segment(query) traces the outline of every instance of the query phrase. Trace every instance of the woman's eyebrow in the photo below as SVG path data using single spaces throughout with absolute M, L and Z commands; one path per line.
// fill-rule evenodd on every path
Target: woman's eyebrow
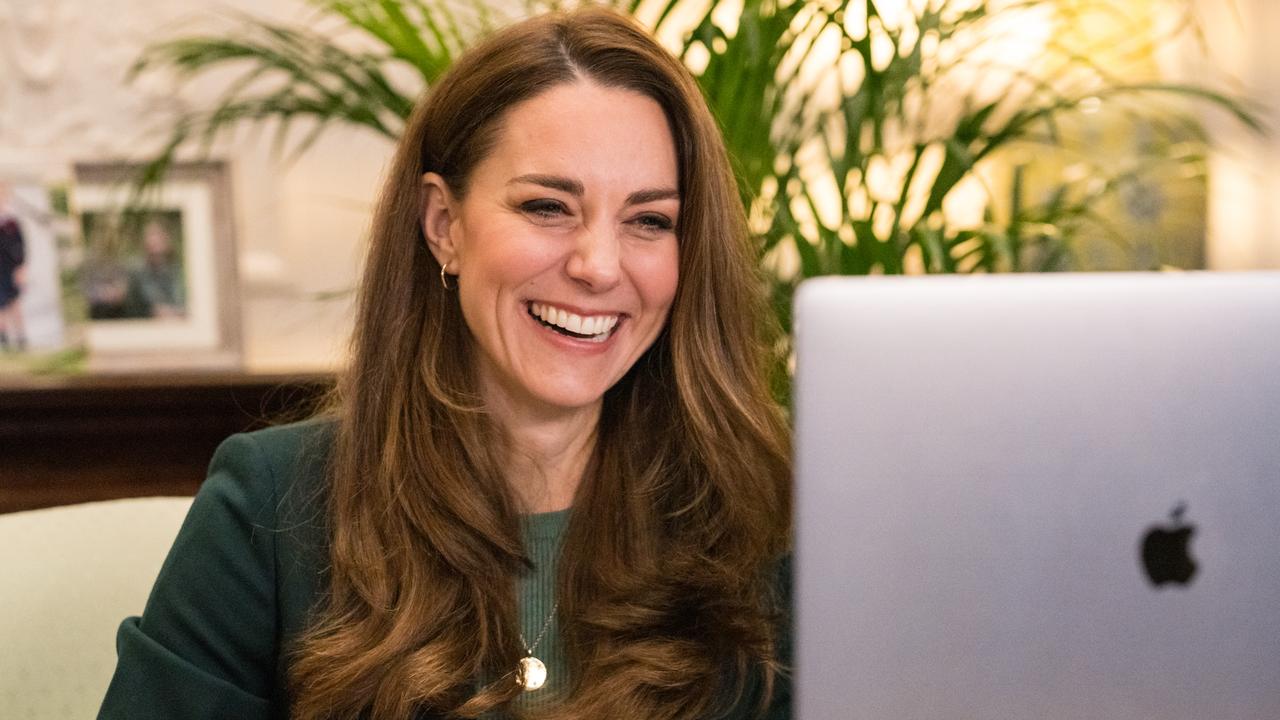
M 538 185 L 567 193 L 579 198 L 585 194 L 585 188 L 581 182 L 566 177 L 541 174 L 526 174 L 514 178 L 507 183 L 508 185 L 520 183 L 526 183 Z
M 582 197 L 585 193 L 585 188 L 582 182 L 566 177 L 553 175 L 532 173 L 515 177 L 508 181 L 508 185 L 524 183 L 532 184 L 567 193 L 575 197 Z M 632 205 L 670 199 L 679 199 L 679 192 L 673 188 L 650 188 L 631 193 L 627 198 L 627 204 Z
M 679 199 L 679 193 L 676 189 L 670 188 L 655 188 L 637 191 L 630 194 L 627 199 L 627 205 L 640 204 L 662 200 L 673 199 Z

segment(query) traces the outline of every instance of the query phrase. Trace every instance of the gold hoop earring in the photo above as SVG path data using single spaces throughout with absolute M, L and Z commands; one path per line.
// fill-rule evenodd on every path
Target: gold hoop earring
M 449 285 L 446 272 L 449 264 L 449 262 L 445 262 L 441 267 L 440 274 L 440 279 L 442 287 L 447 291 L 455 289 Z

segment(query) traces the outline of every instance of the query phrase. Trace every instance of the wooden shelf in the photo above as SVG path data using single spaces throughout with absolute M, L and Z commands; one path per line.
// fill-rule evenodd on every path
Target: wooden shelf
M 305 416 L 334 381 L 330 375 L 256 375 L 232 373 L 81 376 L 49 378 L 0 378 L 0 513 L 65 504 L 136 496 L 193 494 L 203 480 L 207 464 L 218 444 L 231 434 Z

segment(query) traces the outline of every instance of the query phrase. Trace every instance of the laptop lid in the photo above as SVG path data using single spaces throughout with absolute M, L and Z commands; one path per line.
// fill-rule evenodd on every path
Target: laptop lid
M 1280 717 L 1280 273 L 1192 273 L 898 278 L 834 278 L 809 281 L 796 299 L 796 712 L 801 720 L 872 718 L 1123 718 L 1275 720 Z

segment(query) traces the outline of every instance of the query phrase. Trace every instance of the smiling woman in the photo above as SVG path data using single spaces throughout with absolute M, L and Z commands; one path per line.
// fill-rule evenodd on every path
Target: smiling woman
M 763 292 L 731 170 L 715 123 L 688 72 L 630 20 L 604 9 L 536 17 L 507 29 L 468 52 L 420 103 L 401 143 L 375 220 L 349 369 L 325 415 L 313 421 L 233 438 L 220 450 L 143 615 L 121 625 L 119 666 L 100 717 L 281 718 L 529 717 L 561 720 L 789 717 L 786 570 L 790 515 L 790 452 L 784 420 L 768 392 Z
M 675 147 L 664 112 L 654 100 L 635 91 L 604 86 L 586 77 L 557 86 L 509 108 L 488 155 L 474 169 L 460 198 L 437 172 L 425 174 L 424 232 L 436 260 L 456 273 L 460 308 L 478 350 L 478 373 L 485 404 L 517 438 L 554 417 L 558 437 L 582 437 L 598 424 L 603 394 L 624 376 L 664 329 L 679 275 L 676 227 L 680 207 Z M 554 478 L 566 484 L 530 509 L 555 510 L 569 505 L 587 457 L 578 457 L 576 467 Z

